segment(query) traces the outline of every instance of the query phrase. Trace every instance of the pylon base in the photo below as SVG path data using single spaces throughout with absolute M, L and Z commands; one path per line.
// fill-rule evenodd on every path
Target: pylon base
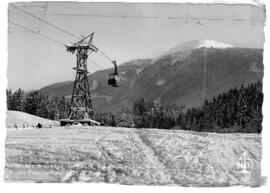
M 60 126 L 64 126 L 77 125 L 81 124 L 82 125 L 90 125 L 92 126 L 97 125 L 101 125 L 101 123 L 97 121 L 90 119 L 80 119 L 76 120 L 68 119 L 61 119 L 60 122 Z

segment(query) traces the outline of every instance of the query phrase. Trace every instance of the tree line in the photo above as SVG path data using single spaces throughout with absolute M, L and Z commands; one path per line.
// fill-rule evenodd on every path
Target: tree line
M 262 84 L 259 80 L 259 82 L 251 84 L 245 87 L 242 84 L 240 88 L 233 88 L 215 97 L 210 101 L 206 100 L 201 107 L 193 108 L 188 108 L 188 109 L 174 105 L 160 105 L 153 102 L 147 102 L 142 98 L 135 102 L 133 108 L 133 114 L 135 126 L 139 128 L 151 128 L 176 129 L 189 130 L 203 132 L 214 132 L 231 133 L 235 132 L 254 133 L 261 133 L 262 129 L 262 117 L 263 119 L 262 110 L 263 97 L 262 88 Z
M 14 91 L 13 93 L 11 89 L 6 90 L 7 100 L 7 109 L 9 110 L 13 110 L 25 112 L 30 114 L 44 118 L 55 120 L 60 120 L 58 119 L 66 118 L 68 115 L 69 109 L 69 105 L 65 98 L 63 97 L 48 97 L 50 96 L 44 94 L 37 91 L 32 91 L 28 93 L 25 93 L 22 89 L 18 88 L 20 89 Z
M 62 97 L 54 96 L 56 97 L 50 97 L 44 94 L 37 91 L 33 91 L 26 93 L 20 88 L 12 92 L 11 88 L 6 90 L 7 102 L 7 110 L 13 110 L 25 112 L 33 115 L 48 119 L 54 120 L 58 120 L 67 118 L 69 114 L 69 110 L 70 104 L 68 100 L 64 96 Z M 95 120 L 100 122 L 106 125 L 114 126 L 121 115 L 118 114 L 116 115 L 112 113 L 108 112 L 109 113 L 103 112 L 95 112 L 94 117 Z
M 189 130 L 203 132 L 221 132 L 230 133 L 234 132 L 257 133 L 261 133 L 262 129 L 262 105 L 263 101 L 262 84 L 259 80 L 259 82 L 251 84 L 245 87 L 242 84 L 240 88 L 233 88 L 215 97 L 210 101 L 206 100 L 202 106 L 194 108 L 184 108 L 186 107 L 170 104 L 161 104 L 150 101 L 145 101 L 142 97 L 134 102 L 133 107 L 128 113 L 132 115 L 132 120 L 137 128 L 152 128 Z M 7 88 L 7 106 L 8 110 L 15 110 L 24 112 L 41 117 L 56 120 L 67 118 L 69 113 L 69 103 L 65 97 L 51 97 L 37 91 L 26 93 L 21 89 L 13 91 Z M 94 119 L 101 122 L 105 125 L 114 126 L 121 116 L 121 113 L 117 114 L 109 112 L 95 112 Z

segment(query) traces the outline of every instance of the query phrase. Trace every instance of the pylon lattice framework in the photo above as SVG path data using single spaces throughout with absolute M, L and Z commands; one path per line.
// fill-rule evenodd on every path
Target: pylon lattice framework
M 89 88 L 89 84 L 87 74 L 89 73 L 87 69 L 87 61 L 88 55 L 92 53 L 93 52 L 97 52 L 98 49 L 94 46 L 92 45 L 93 33 L 81 40 L 71 46 L 67 46 L 67 51 L 71 52 L 72 54 L 76 53 L 77 60 L 76 67 L 72 68 L 77 71 L 76 72 L 72 95 L 70 106 L 69 119 L 88 119 L 93 117 L 93 110 L 91 97 Z M 89 42 L 86 42 L 88 38 L 89 38 Z

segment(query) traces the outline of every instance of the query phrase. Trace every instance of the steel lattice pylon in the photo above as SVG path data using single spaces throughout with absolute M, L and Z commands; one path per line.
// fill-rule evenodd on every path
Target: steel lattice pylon
M 77 71 L 76 72 L 76 73 L 73 90 L 71 100 L 70 106 L 69 119 L 78 120 L 84 119 L 85 120 L 92 118 L 93 114 L 92 102 L 89 88 L 89 84 L 87 74 L 89 73 L 87 70 L 87 61 L 88 55 L 92 52 L 97 52 L 98 49 L 94 46 L 92 45 L 93 33 L 76 43 L 71 46 L 67 46 L 67 51 L 72 52 L 70 53 L 76 54 L 77 60 L 76 67 L 72 68 Z

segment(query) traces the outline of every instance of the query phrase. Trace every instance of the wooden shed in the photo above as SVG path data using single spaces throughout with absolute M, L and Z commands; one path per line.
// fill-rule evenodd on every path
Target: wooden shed
M 124 118 L 120 120 L 116 123 L 116 125 L 114 126 L 119 127 L 135 127 L 134 123 L 131 121 Z

